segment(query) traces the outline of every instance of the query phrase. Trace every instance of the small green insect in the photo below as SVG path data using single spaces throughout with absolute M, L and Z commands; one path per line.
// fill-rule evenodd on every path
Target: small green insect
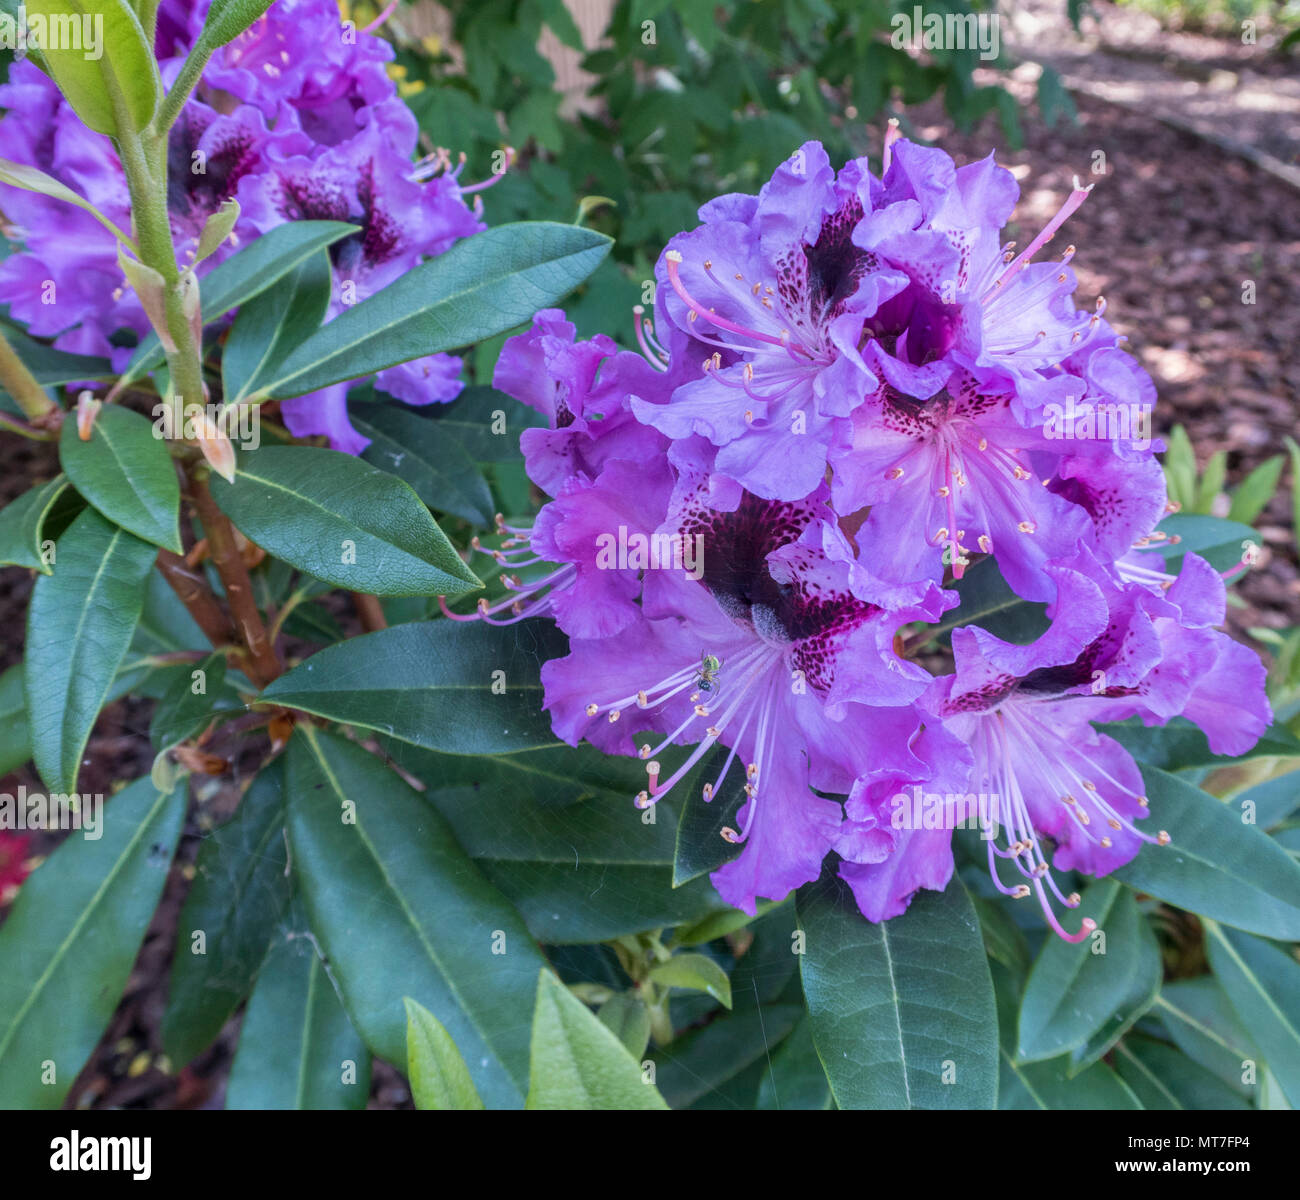
M 701 665 L 697 677 L 697 682 L 701 691 L 709 691 L 713 689 L 722 666 L 721 660 L 715 656 L 707 653 L 702 653 Z

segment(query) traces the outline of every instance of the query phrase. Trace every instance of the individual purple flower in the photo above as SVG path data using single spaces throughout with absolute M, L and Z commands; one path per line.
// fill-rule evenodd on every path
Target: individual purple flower
M 707 801 L 720 791 L 736 758 L 741 764 L 745 794 L 736 829 L 723 833 L 744 851 L 712 876 L 724 900 L 753 913 L 757 896 L 779 898 L 816 876 L 840 822 L 839 806 L 817 793 L 846 791 L 868 762 L 905 771 L 916 765 L 908 744 L 920 721 L 911 704 L 930 678 L 920 668 L 896 657 L 893 635 L 908 620 L 934 620 L 954 598 L 928 583 L 900 589 L 872 580 L 856 562 L 838 530 L 826 521 L 825 492 L 798 503 L 770 501 L 745 493 L 731 512 L 709 508 L 707 479 L 679 479 L 668 519 L 658 532 L 697 548 L 699 570 L 650 570 L 645 575 L 641 618 L 615 640 L 573 639 L 568 656 L 543 666 L 544 695 L 557 733 L 572 745 L 585 738 L 610 753 L 638 754 L 647 761 L 648 786 L 637 802 L 646 807 L 675 787 L 717 743 L 730 750 L 717 779 L 703 790 Z M 667 779 L 661 779 L 657 755 L 674 743 L 697 745 Z M 638 749 L 633 735 L 650 729 L 663 740 Z
M 865 318 L 906 283 L 906 277 L 853 246 L 852 234 L 864 217 L 860 167 L 852 162 L 837 178 L 820 144 L 809 142 L 784 163 L 756 197 L 728 196 L 699 210 L 703 226 L 672 239 L 657 268 L 659 327 L 671 322 L 705 348 L 704 377 L 676 386 L 669 404 L 644 400 L 634 407 L 639 417 L 674 440 L 700 434 L 718 447 L 715 469 L 758 496 L 800 500 L 815 488 L 825 475 L 826 450 L 835 420 L 846 416 L 877 384 L 857 352 Z
M 887 147 L 884 179 L 871 179 L 872 205 L 907 217 L 904 229 L 866 222 L 855 231 L 854 242 L 907 274 L 910 283 L 880 309 L 867 325 L 873 337 L 863 356 L 874 371 L 883 357 L 895 359 L 904 375 L 923 370 L 927 363 L 949 356 L 970 369 L 998 369 L 1014 377 L 1023 402 L 1031 407 L 1041 400 L 1042 382 L 1049 369 L 1110 334 L 1101 322 L 1104 300 L 1091 315 L 1076 310 L 1071 299 L 1077 282 L 1068 264 L 1075 250 L 1069 246 L 1059 262 L 1034 263 L 1035 256 L 1091 192 L 1076 183 L 1062 208 L 1018 255 L 1013 244 L 1000 243 L 1000 231 L 1013 211 L 1019 191 L 1012 175 L 989 158 L 958 168 L 944 151 L 899 139 Z
M 1061 892 L 1051 868 L 1102 876 L 1131 860 L 1144 842 L 1167 845 L 1169 834 L 1139 829 L 1148 807 L 1140 771 L 1126 750 L 1092 725 L 1137 716 L 1150 725 L 1183 714 L 1202 726 L 1215 752 L 1240 754 L 1253 745 L 1270 721 L 1259 658 L 1218 631 L 1183 627 L 1176 607 L 1146 587 L 1117 587 L 1104 568 L 1085 554 L 1069 566 L 1049 567 L 1060 588 L 1049 630 L 1028 646 L 1009 644 L 974 626 L 953 631 L 956 671 L 935 681 L 923 702 L 974 755 L 969 788 L 988 807 L 982 811 L 990 872 L 997 890 L 1014 897 L 1036 896 L 1049 925 L 1063 938 L 1079 942 L 1096 924 L 1087 918 L 1073 935 L 1062 928 L 1055 909 L 1078 907 L 1079 896 Z M 911 887 L 916 879 L 945 882 L 952 869 L 951 847 L 939 836 L 910 837 L 902 847 L 909 869 L 897 875 L 898 887 Z M 855 884 L 871 896 L 872 912 L 899 912 L 910 892 L 882 892 L 871 867 L 855 874 Z M 1013 872 L 1011 884 L 1003 881 L 1001 862 Z M 1231 701 L 1222 694 L 1229 678 L 1234 681 Z M 1050 865 L 1045 840 L 1056 846 Z
M 1044 568 L 1050 560 L 1071 555 L 1089 527 L 1088 511 L 1044 486 L 1040 472 L 1048 471 L 1068 443 L 1054 442 L 1015 418 L 1011 384 L 996 376 L 986 380 L 953 365 L 936 363 L 925 390 L 912 381 L 913 395 L 891 384 L 892 365 L 885 364 L 886 380 L 874 399 L 856 409 L 831 455 L 835 511 L 850 514 L 870 505 L 870 513 L 856 535 L 861 557 L 884 577 L 900 581 L 940 577 L 947 566 L 959 579 L 974 553 L 994 554 L 1009 584 L 1024 598 L 1043 601 L 1051 599 L 1055 589 Z

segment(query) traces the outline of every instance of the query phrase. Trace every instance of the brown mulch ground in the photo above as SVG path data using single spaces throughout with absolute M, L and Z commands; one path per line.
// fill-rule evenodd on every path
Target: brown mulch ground
M 1023 192 L 1019 219 L 1036 230 L 1067 192 L 1072 174 L 1099 184 L 1058 241 L 1076 243 L 1081 305 L 1104 293 L 1109 302 L 1108 316 L 1155 378 L 1161 398 L 1159 433 L 1183 423 L 1203 461 L 1216 449 L 1228 450 L 1229 486 L 1282 446 L 1283 434 L 1295 434 L 1300 405 L 1300 354 L 1296 313 L 1300 313 L 1300 193 L 1270 175 L 1191 136 L 1095 99 L 1079 98 L 1079 124 L 1048 130 L 1027 116 L 1025 148 L 998 157 L 1017 171 Z M 213 1048 L 179 1076 L 159 1068 L 157 1035 L 176 916 L 184 887 L 179 869 L 174 874 L 113 1023 L 72 1095 L 95 1106 L 206 1107 L 218 1105 L 236 1034 L 233 1022 Z M 1258 624 L 1278 628 L 1300 624 L 1300 582 L 1287 493 L 1276 497 L 1258 523 L 1268 555 L 1238 586 L 1248 608 L 1232 614 L 1238 631 Z M 147 772 L 152 758 L 147 738 L 150 703 L 126 701 L 108 707 L 94 732 L 82 778 L 83 789 L 109 794 L 114 784 Z M 58 471 L 55 448 L 0 436 L 0 505 Z M 30 573 L 4 568 L 0 573 L 0 670 L 19 660 Z M 937 108 L 910 112 L 919 129 L 962 160 L 980 156 L 1003 141 L 995 124 L 958 136 Z M 398 1074 L 377 1063 L 371 1105 L 394 1107 L 410 1103 Z M 0 780 L 0 792 L 40 785 L 28 770 Z M 191 827 L 182 843 L 181 863 L 192 861 L 197 837 Z M 1241 303 L 1244 280 L 1256 281 L 1257 304 Z M 1105 176 L 1089 174 L 1097 150 L 1105 154 Z M 1238 49 L 1227 45 L 1224 57 L 1240 57 Z

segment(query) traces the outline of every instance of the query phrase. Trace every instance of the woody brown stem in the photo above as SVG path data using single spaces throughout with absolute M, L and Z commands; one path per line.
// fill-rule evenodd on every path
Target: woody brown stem
M 363 629 L 367 632 L 375 632 L 387 628 L 387 622 L 379 598 L 367 593 L 352 592 L 352 598 L 356 612 Z
M 228 617 L 200 574 L 188 566 L 183 558 L 163 548 L 157 556 L 158 569 L 215 649 L 230 644 L 234 637 L 234 631 Z
M 234 527 L 212 497 L 205 478 L 197 472 L 192 479 L 192 496 L 207 539 L 211 559 L 221 579 L 238 634 L 248 650 L 250 679 L 258 688 L 263 687 L 281 673 L 281 665 L 272 645 L 256 603 L 248 570 L 236 542 Z

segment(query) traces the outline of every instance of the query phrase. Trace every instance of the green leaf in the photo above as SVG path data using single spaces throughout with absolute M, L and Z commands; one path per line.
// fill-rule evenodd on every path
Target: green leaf
M 128 649 L 143 602 L 145 581 L 156 555 L 154 547 L 106 521 L 94 509 L 85 510 L 59 540 L 54 574 L 37 578 L 28 611 L 25 674 L 25 691 L 35 765 L 43 781 L 53 792 L 74 793 L 81 758 L 95 720 Z
M 840 1108 L 994 1108 L 997 1094 L 997 1015 L 979 924 L 964 888 L 955 877 L 944 892 L 917 891 L 905 913 L 881 924 L 865 920 L 842 885 L 809 885 L 797 893 L 798 920 L 806 936 L 806 950 L 800 961 L 812 1032 L 836 1101 Z
M 804 1017 L 796 1026 L 792 1033 L 783 1040 L 772 1056 L 770 1069 L 764 1076 L 758 1092 L 756 1108 L 766 1110 L 825 1110 L 834 1108 L 834 1102 L 826 1075 L 812 1038 L 810 1018 Z
M 423 748 L 464 755 L 508 753 L 556 743 L 548 715 L 543 710 L 538 664 L 563 652 L 563 639 L 549 622 L 537 621 L 504 627 L 439 620 L 397 626 L 328 647 L 273 682 L 262 693 L 263 699 L 386 734 Z
M 88 200 L 56 179 L 29 165 L 0 159 L 0 183 L 36 192 L 73 205 L 86 211 L 117 237 L 129 243 L 129 238 Z
M 245 535 L 272 554 L 318 578 L 352 590 L 380 595 L 457 595 L 481 586 L 408 484 L 349 455 L 331 450 L 283 445 L 241 455 L 234 484 L 214 476 L 211 483 L 214 500 Z
M 160 752 L 197 735 L 219 714 L 245 711 L 245 706 L 234 686 L 226 680 L 226 659 L 222 653 L 214 653 L 197 665 L 177 673 L 177 677 L 158 701 L 150 727 L 150 736 L 155 752 Z
M 249 995 L 276 928 L 287 909 L 290 896 L 284 833 L 283 768 L 278 760 L 258 774 L 247 789 L 233 818 L 202 838 L 195 863 L 195 878 L 178 918 L 167 1004 L 162 1020 L 162 1046 L 176 1068 L 182 1068 L 215 1039 L 239 1003 Z
M 216 50 L 232 41 L 259 19 L 271 5 L 274 0 L 212 0 L 203 28 L 192 53 L 206 58 Z
M 29 337 L 18 328 L 4 324 L 0 318 L 3 335 L 23 363 L 43 387 L 53 387 L 90 380 L 105 380 L 116 378 L 111 363 L 107 359 L 61 351 Z
M 76 0 L 26 0 L 29 13 L 60 24 L 59 46 L 42 45 L 42 53 L 57 84 L 81 120 L 94 131 L 111 136 L 141 131 L 151 122 L 161 97 L 161 81 L 153 53 L 139 20 L 126 0 L 96 0 L 89 4 Z M 82 44 L 81 34 L 86 20 L 91 20 L 98 29 L 102 20 L 102 43 L 98 57 L 88 57 L 90 46 Z
M 700 918 L 726 907 L 706 879 L 677 889 L 671 885 L 672 821 L 671 798 L 660 803 L 654 824 L 645 824 L 628 791 L 619 796 L 606 794 L 564 806 L 542 805 L 509 789 L 455 787 L 431 790 L 429 798 L 453 827 L 459 843 L 516 906 L 536 938 L 550 945 L 591 943 Z
M 1116 1046 L 1113 1065 L 1147 1110 L 1250 1109 L 1249 1103 L 1214 1075 L 1173 1047 L 1146 1037 L 1128 1037 Z
M 1253 1088 L 1243 1079 L 1247 1063 L 1260 1057 L 1241 1027 L 1223 991 L 1212 975 L 1166 983 L 1157 999 L 1152 1013 L 1160 1018 L 1165 1030 L 1186 1056 L 1209 1070 L 1235 1090 L 1248 1094 Z
M 1021 1001 L 1017 1058 L 1021 1062 L 1053 1059 L 1065 1051 L 1088 1050 L 1074 1059 L 1073 1065 L 1100 1057 L 1150 1006 L 1161 983 L 1162 967 L 1158 945 L 1132 894 L 1114 880 L 1105 878 L 1092 884 L 1084 894 L 1078 912 L 1097 921 L 1097 931 L 1076 945 L 1049 935 L 1030 972 Z
M 440 434 L 459 443 L 474 463 L 498 463 L 518 460 L 520 456 L 520 436 L 525 429 L 546 424 L 542 414 L 489 387 L 467 387 L 457 399 L 447 404 L 432 405 L 420 411 L 419 416 L 436 427 Z
M 728 1009 L 732 1007 L 731 985 L 729 977 L 716 961 L 702 954 L 678 954 L 652 967 L 648 978 L 661 985 L 703 992 L 711 996 Z
M 1251 542 L 1258 544 L 1259 536 L 1250 526 L 1218 517 L 1191 513 L 1178 513 L 1167 517 L 1159 523 L 1158 530 L 1168 535 L 1170 540 L 1153 543 L 1148 549 L 1165 556 L 1168 570 L 1176 574 L 1186 553 L 1196 553 L 1219 570 L 1229 570 L 1242 560 L 1244 543 Z
M 1242 1024 L 1260 1051 L 1293 1108 L 1300 1103 L 1300 964 L 1279 949 L 1252 936 L 1208 922 L 1206 928 L 1208 954 L 1211 967 Z
M 471 755 L 430 751 L 393 738 L 381 738 L 385 752 L 400 766 L 436 790 L 471 787 L 496 803 L 509 806 L 502 813 L 512 818 L 531 813 L 533 824 L 541 824 L 533 806 L 563 807 L 598 797 L 628 803 L 645 785 L 645 764 L 636 758 L 606 755 L 585 742 L 576 747 L 556 743 L 532 749 L 496 755 Z M 664 844 L 661 824 L 658 819 L 644 831 L 654 834 L 655 862 L 661 861 L 658 852 Z M 625 842 L 628 827 L 620 825 L 617 837 Z
M 1152 830 L 1166 829 L 1173 840 L 1166 846 L 1145 845 L 1134 860 L 1114 872 L 1114 878 L 1171 904 L 1236 927 L 1271 937 L 1300 940 L 1300 865 L 1257 827 L 1242 822 L 1238 811 L 1176 777 L 1150 767 L 1142 767 L 1151 809 L 1146 823 Z
M 43 531 L 46 520 L 69 487 L 67 479 L 60 475 L 47 482 L 36 486 L 24 493 L 0 511 L 0 565 L 13 565 L 37 570 L 46 575 L 51 574 L 50 556 L 42 552 Z
M 1231 797 L 1230 805 L 1241 814 L 1243 820 L 1247 819 L 1261 829 L 1268 830 L 1279 824 L 1300 808 L 1300 768 L 1280 775 L 1242 791 Z
M 1129 723 L 1102 725 L 1101 731 L 1113 738 L 1142 763 L 1167 771 L 1191 767 L 1227 765 L 1264 757 L 1284 757 L 1300 755 L 1300 743 L 1284 725 L 1276 724 L 1269 728 L 1248 752 L 1236 757 L 1216 754 L 1211 751 L 1204 732 L 1184 717 L 1175 717 L 1164 726 L 1144 727 L 1135 718 Z
M 405 1062 L 406 1024 L 402 996 L 424 996 L 467 1058 L 478 1092 L 490 1107 L 521 1107 L 527 1079 L 528 1029 L 519 1016 L 529 1008 L 537 972 L 545 963 L 518 915 L 460 849 L 445 822 L 423 798 L 375 758 L 345 739 L 301 725 L 292 736 L 288 753 L 289 836 L 292 866 L 316 935 L 353 1022 L 372 1051 L 390 1062 Z
M 273 398 L 294 397 L 430 354 L 467 346 L 526 322 L 540 309 L 551 307 L 587 277 L 610 250 L 610 239 L 587 229 L 544 222 L 527 222 L 499 226 L 458 242 L 444 254 L 413 268 L 391 285 L 344 312 L 297 348 L 275 373 L 275 380 L 261 390 Z
M 291 919 L 276 934 L 260 968 L 243 1022 L 226 1092 L 225 1107 L 230 1110 L 362 1109 L 370 1091 L 370 1057 L 333 989 L 328 972 L 313 946 L 311 933 L 295 906 Z
M 1226 451 L 1220 450 L 1213 453 L 1207 462 L 1205 469 L 1197 487 L 1196 502 L 1196 512 L 1210 513 L 1215 500 L 1222 491 L 1226 477 L 1226 466 L 1227 456 Z
M 222 351 L 222 390 L 225 404 L 238 403 L 252 394 L 261 380 L 298 345 L 319 328 L 327 313 L 332 287 L 331 262 L 326 251 L 317 251 L 284 276 L 277 287 L 266 289 L 243 306 L 235 320 Z
M 81 441 L 75 420 L 64 420 L 60 440 L 60 461 L 72 485 L 104 516 L 144 540 L 181 554 L 183 549 L 179 532 L 180 491 L 176 471 L 164 441 L 156 435 L 149 419 L 118 405 L 105 405 L 93 424 L 91 440 Z
M 31 759 L 30 741 L 23 689 L 23 674 L 21 664 L 17 664 L 0 674 L 0 776 L 6 775 Z
M 803 1014 L 799 1004 L 765 1004 L 722 1015 L 702 1027 L 675 1038 L 666 1046 L 656 1049 L 651 1056 L 656 1065 L 656 1083 L 665 1100 L 674 1109 L 690 1107 L 737 1107 L 728 1103 L 732 1090 L 743 1090 L 751 1106 L 761 1081 L 749 1073 L 765 1069 L 769 1053 L 789 1035 Z
M 1097 1061 L 1076 1076 L 1069 1075 L 1070 1060 L 1067 1055 L 1043 1062 L 1018 1064 L 1003 1049 L 999 1085 L 999 1110 L 1140 1110 L 1143 1104 L 1125 1082 L 1106 1064 Z
M 658 1090 L 644 1078 L 640 1065 L 612 1032 L 547 969 L 539 971 L 530 1052 L 530 1083 L 526 1108 L 531 1109 L 599 1110 L 662 1110 L 668 1107 Z
M 1275 455 L 1266 460 L 1252 471 L 1233 492 L 1228 519 L 1250 525 L 1267 506 L 1277 491 L 1283 467 L 1286 460 L 1284 455 Z
M 107 801 L 96 838 L 86 829 L 74 831 L 24 883 L 0 932 L 0 1108 L 56 1109 L 101 1036 L 119 1000 L 160 897 L 183 822 L 187 791 L 183 785 L 169 794 L 160 794 L 143 778 Z M 55 1065 L 53 1082 L 43 1082 L 47 1061 Z
M 493 522 L 494 508 L 491 493 L 483 477 L 460 443 L 442 429 L 442 422 L 423 418 L 404 408 L 386 405 L 371 405 L 359 410 L 364 416 L 353 415 L 353 424 L 359 433 L 372 440 L 363 455 L 367 462 L 406 481 L 429 508 L 458 516 L 480 527 L 490 527 Z
M 445 1028 L 429 1011 L 409 997 L 404 997 L 407 1016 L 407 1071 L 415 1107 L 421 1110 L 481 1110 L 485 1107 L 474 1086 L 463 1057 Z
M 1031 968 L 1031 956 L 1026 938 L 1005 904 L 987 897 L 973 897 L 973 903 L 980 922 L 986 950 L 988 956 L 1006 967 L 1018 978 L 1023 979 Z
M 1166 475 L 1169 499 L 1189 512 L 1195 504 L 1197 470 L 1194 450 L 1183 426 L 1177 425 L 1172 429 L 1167 442 L 1167 450 L 1162 464 Z
M 650 1015 L 642 998 L 634 992 L 617 992 L 601 1005 L 596 1015 L 603 1024 L 611 1030 L 636 1061 L 641 1061 L 646 1051 L 651 1031 Z
M 957 627 L 978 624 L 1008 641 L 1022 643 L 1032 640 L 1047 628 L 1042 605 L 1025 601 L 1009 587 L 992 558 L 984 558 L 953 585 L 960 598 L 960 604 L 938 623 L 925 630 L 931 639 L 937 638 Z
M 260 236 L 213 268 L 202 280 L 201 291 L 202 316 L 205 324 L 257 297 L 312 256 L 343 238 L 361 232 L 358 226 L 336 221 L 293 221 L 279 226 Z M 165 354 L 155 334 L 150 333 L 141 342 L 122 377 L 125 383 L 133 382 L 164 362 Z

